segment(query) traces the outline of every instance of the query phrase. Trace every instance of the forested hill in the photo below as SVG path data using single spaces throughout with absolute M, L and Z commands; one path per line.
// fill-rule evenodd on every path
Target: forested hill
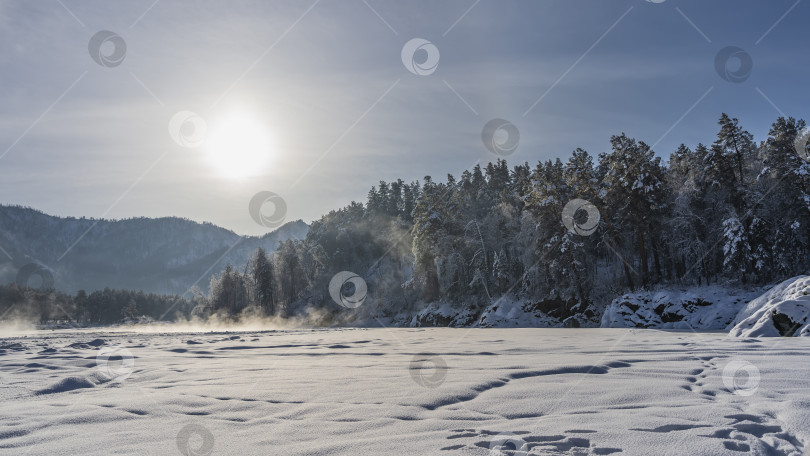
M 501 303 L 517 303 L 524 311 L 564 318 L 575 315 L 584 324 L 597 324 L 604 304 L 626 291 L 662 285 L 677 286 L 722 282 L 728 284 L 767 284 L 810 270 L 810 172 L 805 121 L 779 118 L 772 126 L 768 137 L 757 142 L 735 119 L 721 115 L 717 136 L 701 144 L 682 145 L 670 154 L 655 153 L 647 144 L 623 134 L 611 137 L 608 151 L 595 157 L 577 148 L 569 158 L 510 167 L 502 160 L 449 176 L 443 182 L 426 176 L 422 182 L 380 182 L 370 190 L 367 201 L 333 211 L 312 224 L 305 240 L 287 244 L 270 256 L 253 259 L 246 270 L 240 264 L 226 271 L 212 286 L 211 307 L 232 312 L 254 305 L 285 316 L 319 311 L 325 322 L 371 321 L 388 318 L 404 323 L 468 325 L 500 311 Z M 363 304 L 348 311 L 335 303 L 344 300 L 328 287 L 338 271 L 348 271 L 361 277 L 341 293 Z
M 183 309 L 239 315 L 244 311 L 287 317 L 305 317 L 314 324 L 489 325 L 521 324 L 598 326 L 606 305 L 619 295 L 635 290 L 723 283 L 728 287 L 766 285 L 810 271 L 810 180 L 809 135 L 803 120 L 778 118 L 766 138 L 757 142 L 736 120 L 723 114 L 716 135 L 704 144 L 682 145 L 664 160 L 646 144 L 623 134 L 610 137 L 609 150 L 596 156 L 577 148 L 568 158 L 509 167 L 503 159 L 437 180 L 427 176 L 420 182 L 380 182 L 371 189 L 365 203 L 354 202 L 310 224 L 295 221 L 261 238 L 244 238 L 218 227 L 175 218 L 108 221 L 56 218 L 25 208 L 0 206 L 0 267 L 7 283 L 24 263 L 35 260 L 53 270 L 57 288 L 91 290 L 104 287 L 182 293 L 214 263 L 211 280 L 204 276 L 199 287 L 211 290 L 207 296 L 198 295 Z M 121 299 L 105 318 L 86 311 L 92 321 L 113 321 L 124 313 L 133 317 L 146 306 Z M 166 311 L 157 304 L 148 316 L 158 318 Z M 236 243 L 236 247 L 220 261 L 215 261 Z M 87 235 L 70 250 L 70 246 L 87 230 Z
M 0 283 L 9 283 L 15 281 L 21 269 L 31 264 L 38 265 L 52 274 L 55 289 L 74 292 L 80 289 L 90 291 L 107 287 L 138 290 L 159 293 L 184 293 L 198 278 L 200 289 L 207 290 L 211 274 L 220 272 L 228 262 L 238 264 L 246 262 L 250 254 L 260 247 L 272 252 L 282 240 L 304 238 L 309 227 L 302 221 L 291 222 L 262 237 L 243 237 L 215 225 L 176 218 L 110 220 L 54 217 L 33 209 L 16 206 L 0 206 Z M 34 280 L 42 279 L 35 274 Z

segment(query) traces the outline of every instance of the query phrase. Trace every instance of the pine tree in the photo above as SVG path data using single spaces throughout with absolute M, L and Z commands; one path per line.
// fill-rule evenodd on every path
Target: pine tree
M 444 187 L 433 182 L 431 176 L 425 176 L 420 196 L 413 212 L 413 227 L 412 231 L 414 260 L 414 274 L 423 287 L 422 298 L 429 302 L 439 297 L 439 280 L 436 264 L 436 259 L 440 239 L 446 235 L 446 229 L 445 225 L 448 221 L 446 217 L 444 199 L 446 193 Z
M 655 218 L 661 214 L 664 207 L 665 198 L 663 181 L 664 173 L 660 160 L 644 142 L 639 142 L 623 134 L 611 138 L 612 152 L 605 157 L 608 169 L 605 179 L 608 186 L 608 191 L 605 197 L 606 206 L 610 212 L 609 216 L 613 225 L 627 234 L 626 242 L 634 242 L 635 254 L 640 263 L 639 274 L 641 283 L 646 286 L 650 281 L 650 270 L 649 266 L 650 246 L 657 241 L 652 235 Z
M 138 307 L 136 301 L 132 298 L 130 298 L 128 304 L 122 310 L 122 317 L 126 320 L 135 320 L 139 316 L 139 312 Z
M 381 212 L 382 205 L 380 195 L 375 186 L 372 186 L 368 194 L 366 208 L 369 213 L 377 213 Z
M 753 136 L 739 126 L 738 118 L 731 119 L 727 114 L 723 113 L 718 123 L 721 128 L 717 139 L 714 144 L 718 151 L 732 163 L 734 174 L 732 175 L 737 186 L 741 188 L 747 185 L 746 163 L 750 163 L 755 153 L 755 146 L 753 142 Z
M 276 313 L 275 306 L 275 302 L 273 265 L 269 260 L 266 251 L 260 247 L 255 253 L 253 257 L 251 272 L 254 288 L 254 294 L 255 304 L 267 315 L 273 315 Z

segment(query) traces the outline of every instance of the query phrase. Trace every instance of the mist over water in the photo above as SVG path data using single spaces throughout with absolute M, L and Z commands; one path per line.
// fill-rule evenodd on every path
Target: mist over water
M 22 316 L 0 321 L 0 337 L 13 337 L 31 335 L 40 335 L 44 333 L 123 333 L 146 334 L 181 333 L 254 332 L 268 332 L 286 330 L 313 329 L 329 329 L 318 323 L 323 321 L 324 315 L 315 310 L 303 316 L 288 318 L 259 316 L 247 311 L 235 318 L 216 314 L 206 317 L 194 316 L 190 318 L 170 322 L 150 321 L 139 323 L 124 323 L 109 325 L 93 326 L 68 323 L 40 323 L 35 319 Z

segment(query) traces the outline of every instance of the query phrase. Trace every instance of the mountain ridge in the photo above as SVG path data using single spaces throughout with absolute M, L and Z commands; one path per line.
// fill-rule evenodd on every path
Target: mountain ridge
M 244 264 L 251 253 L 260 247 L 272 252 L 282 241 L 306 237 L 308 225 L 300 220 L 288 222 L 275 230 L 261 236 L 244 236 L 209 222 L 198 222 L 178 217 L 135 217 L 121 220 L 53 216 L 33 208 L 16 205 L 0 205 L 0 283 L 9 283 L 19 279 L 18 273 L 25 265 L 33 263 L 53 276 L 55 289 L 73 292 L 82 289 L 89 291 L 108 287 L 133 289 L 156 293 L 183 294 L 194 284 L 206 291 L 211 274 L 218 273 L 227 263 Z

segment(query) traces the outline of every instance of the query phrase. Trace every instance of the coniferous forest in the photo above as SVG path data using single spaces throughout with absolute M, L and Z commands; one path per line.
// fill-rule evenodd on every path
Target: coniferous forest
M 768 138 L 758 143 L 736 120 L 723 113 L 719 120 L 717 137 L 709 144 L 682 145 L 665 161 L 646 144 L 624 134 L 610 137 L 610 150 L 595 157 L 579 148 L 566 159 L 510 166 L 502 159 L 440 180 L 426 175 L 422 182 L 381 181 L 370 189 L 365 204 L 355 202 L 314 222 L 304 240 L 283 242 L 270 256 L 260 250 L 247 265 L 229 266 L 210 283 L 209 311 L 224 310 L 232 315 L 247 307 L 258 307 L 268 314 L 287 316 L 317 313 L 326 324 L 345 312 L 329 295 L 330 279 L 339 271 L 352 271 L 366 282 L 368 290 L 362 308 L 352 311 L 376 318 L 412 315 L 430 303 L 446 303 L 464 312 L 468 319 L 455 324 L 473 323 L 484 307 L 506 296 L 564 317 L 564 309 L 590 309 L 593 314 L 620 293 L 662 285 L 767 284 L 807 271 L 810 266 L 810 164 L 807 160 L 807 132 L 804 121 L 780 117 L 771 127 Z
M 313 222 L 305 239 L 283 241 L 273 253 L 258 249 L 247 264 L 230 265 L 211 279 L 209 294 L 195 289 L 182 298 L 108 289 L 74 296 L 22 289 L 15 284 L 2 288 L 7 302 L 27 302 L 27 312 L 42 319 L 64 318 L 99 324 L 138 319 L 169 320 L 192 317 L 261 315 L 283 318 L 305 317 L 307 323 L 324 325 L 386 319 L 394 324 L 465 325 L 474 324 L 484 309 L 503 298 L 522 302 L 525 309 L 538 310 L 561 319 L 576 315 L 586 324 L 596 324 L 606 303 L 625 292 L 656 287 L 722 284 L 734 286 L 765 285 L 808 271 L 810 264 L 810 168 L 805 121 L 791 118 L 777 118 L 765 140 L 758 143 L 735 119 L 724 114 L 719 118 L 717 136 L 711 144 L 682 145 L 664 160 L 643 142 L 623 134 L 610 137 L 610 150 L 595 157 L 579 148 L 566 159 L 509 166 L 503 158 L 439 180 L 427 175 L 420 182 L 381 181 L 370 189 L 365 203 L 354 202 Z M 350 271 L 364 281 L 362 306 L 341 306 L 329 292 L 330 281 L 339 271 Z M 416 315 L 428 306 L 448 306 L 459 314 L 450 321 Z M 349 296 L 359 290 L 339 290 Z

